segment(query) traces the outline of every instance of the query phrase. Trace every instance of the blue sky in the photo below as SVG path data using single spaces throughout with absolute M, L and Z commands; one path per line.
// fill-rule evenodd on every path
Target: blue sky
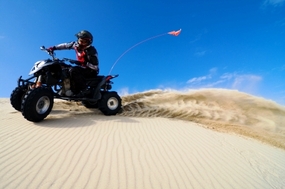
M 106 75 L 119 56 L 132 46 L 148 38 L 174 30 L 182 29 L 181 34 L 177 37 L 166 35 L 153 39 L 139 45 L 124 55 L 117 63 L 111 73 L 121 75 L 114 80 L 114 89 L 122 94 L 133 93 L 153 89 L 174 89 L 184 91 L 191 89 L 208 88 L 224 88 L 237 90 L 276 101 L 285 106 L 285 0 L 222 0 L 218 1 L 206 0 L 195 1 L 189 0 L 150 0 L 139 1 L 127 0 L 117 1 L 113 0 L 95 1 L 91 0 L 81 1 L 68 0 L 30 1 L 17 0 L 9 1 L 0 0 L 0 62 L 1 66 L 0 83 L 0 97 L 9 97 L 11 92 L 16 86 L 16 81 L 20 75 L 27 78 L 30 69 L 37 60 L 45 59 L 49 56 L 38 49 L 41 45 L 50 46 L 75 40 L 74 34 L 83 29 L 91 31 L 94 36 L 94 45 L 99 52 L 100 66 L 100 74 Z M 75 53 L 71 51 L 57 51 L 57 57 L 75 58 Z

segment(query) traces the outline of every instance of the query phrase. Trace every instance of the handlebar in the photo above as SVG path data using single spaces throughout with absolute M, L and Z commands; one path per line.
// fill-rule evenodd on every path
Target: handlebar
M 55 57 L 55 53 L 50 51 L 47 51 L 49 50 L 44 47 L 46 46 L 41 46 L 40 49 L 47 52 L 52 58 L 54 60 L 58 59 Z
M 49 51 L 49 50 L 44 47 L 46 46 L 41 46 L 40 49 L 47 52 L 52 58 L 54 60 L 60 60 L 54 56 L 56 55 L 53 51 Z M 62 61 L 67 61 L 73 64 L 77 64 L 79 61 L 67 58 L 63 58 Z

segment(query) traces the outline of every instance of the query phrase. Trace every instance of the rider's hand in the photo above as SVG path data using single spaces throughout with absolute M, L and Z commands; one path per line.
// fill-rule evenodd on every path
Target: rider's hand
M 55 50 L 57 49 L 53 46 L 54 47 L 49 47 L 47 50 L 48 52 L 53 53 L 54 49 Z

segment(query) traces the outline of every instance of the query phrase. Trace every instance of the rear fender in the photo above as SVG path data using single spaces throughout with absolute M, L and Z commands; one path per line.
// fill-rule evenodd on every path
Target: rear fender
M 100 91 L 101 87 L 107 83 L 108 81 L 109 83 L 111 79 L 118 77 L 118 75 L 107 75 L 109 76 L 104 76 L 100 82 L 96 87 L 94 92 L 93 99 L 97 100 L 100 99 L 101 99 L 101 95 Z
M 108 76 L 104 76 L 100 82 L 95 89 L 93 97 L 93 99 L 97 99 L 95 100 L 101 99 L 101 95 L 100 90 L 102 86 L 106 83 Z

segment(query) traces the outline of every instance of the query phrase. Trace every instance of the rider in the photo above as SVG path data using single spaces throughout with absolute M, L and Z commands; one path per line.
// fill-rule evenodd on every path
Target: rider
M 96 49 L 93 45 L 92 47 L 93 38 L 92 34 L 88 31 L 87 30 L 83 30 L 74 35 L 77 37 L 77 41 L 75 41 L 68 43 L 64 43 L 48 48 L 49 53 L 55 51 L 53 50 L 73 49 L 76 51 L 77 61 L 74 62 L 79 66 L 72 67 L 70 71 L 71 81 L 71 89 L 74 94 L 81 95 L 83 94 L 86 87 L 85 83 L 84 78 L 88 78 L 96 76 L 99 72 L 99 68 L 98 65 L 99 63 L 98 58 L 98 54 Z

